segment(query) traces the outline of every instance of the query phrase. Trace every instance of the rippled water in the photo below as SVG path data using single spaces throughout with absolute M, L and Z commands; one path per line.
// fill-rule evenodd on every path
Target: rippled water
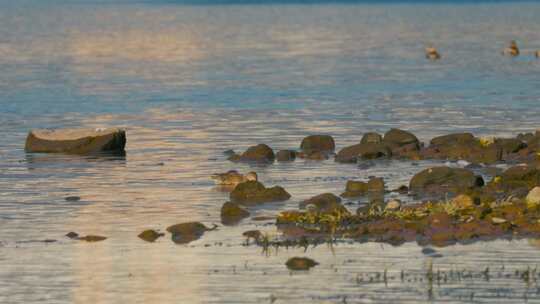
M 523 271 L 535 269 L 540 260 L 536 240 L 482 242 L 435 249 L 443 257 L 431 258 L 416 243 L 395 247 L 374 243 L 340 243 L 331 248 L 324 245 L 311 249 L 282 249 L 265 254 L 257 246 L 243 246 L 242 231 L 256 228 L 275 235 L 273 221 L 259 222 L 247 218 L 237 227 L 223 227 L 186 246 L 176 245 L 167 237 L 149 245 L 136 237 L 144 229 L 161 229 L 180 222 L 197 220 L 209 225 L 220 222 L 219 211 L 228 194 L 217 190 L 208 177 L 215 172 L 256 170 L 265 185 L 283 185 L 292 195 L 291 201 L 252 208 L 252 215 L 274 215 L 286 208 L 295 208 L 300 200 L 325 192 L 341 193 L 348 178 L 364 179 L 371 175 L 384 176 L 389 189 L 407 183 L 411 176 L 433 162 L 381 161 L 370 167 L 300 160 L 255 168 L 226 161 L 222 151 L 229 149 L 240 151 L 256 143 L 266 142 L 275 149 L 297 148 L 304 135 L 322 133 L 334 135 L 338 149 L 357 142 L 365 131 L 385 131 L 394 126 L 411 130 L 425 141 L 434 135 L 466 130 L 481 135 L 511 135 L 539 128 L 540 62 L 530 54 L 540 47 L 540 5 L 535 3 L 423 4 L 204 5 L 67 2 L 63 1 L 0 1 L 0 303 L 280 303 L 458 302 L 501 303 L 540 302 L 537 275 L 524 280 Z M 123 126 L 127 129 L 128 139 L 126 158 L 84 158 L 72 156 L 24 154 L 23 147 L 27 130 L 39 127 L 83 127 Z M 321 264 L 307 273 L 290 273 L 284 265 L 288 257 L 300 255 L 312 257 Z M 62 236 L 69 231 L 108 236 L 106 241 L 95 243 L 74 242 Z M 515 59 L 501 58 L 499 50 L 512 38 L 521 45 L 523 55 Z M 434 63 L 424 61 L 422 50 L 429 42 L 440 48 L 444 60 Z M 429 283 L 425 275 L 429 265 L 447 275 L 447 279 Z M 81 196 L 80 202 L 66 202 L 65 196 Z M 54 243 L 32 242 L 54 238 Z

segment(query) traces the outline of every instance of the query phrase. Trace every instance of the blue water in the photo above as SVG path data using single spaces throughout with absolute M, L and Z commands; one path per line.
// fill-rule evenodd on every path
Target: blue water
M 238 151 L 264 141 L 275 149 L 297 149 L 303 136 L 316 133 L 333 134 L 338 149 L 357 142 L 368 131 L 384 132 L 393 126 L 411 130 L 424 142 L 433 136 L 467 130 L 482 136 L 509 136 L 539 128 L 540 62 L 532 53 L 540 48 L 540 4 L 533 2 L 503 1 L 385 2 L 278 2 L 193 5 L 183 1 L 0 1 L 0 250 L 0 303 L 271 303 L 340 303 L 391 302 L 471 302 L 496 303 L 540 302 L 536 282 L 525 282 L 514 273 L 539 264 L 537 240 L 483 242 L 437 249 L 443 258 L 431 259 L 416 243 L 397 247 L 374 244 L 339 244 L 333 251 L 323 246 L 303 252 L 302 248 L 262 255 L 259 248 L 243 246 L 242 232 L 254 228 L 276 235 L 272 221 L 262 222 L 246 219 L 238 227 L 224 227 L 187 246 L 174 245 L 167 237 L 148 245 L 135 236 L 144 229 L 161 229 L 180 222 L 197 220 L 209 225 L 219 222 L 219 209 L 228 196 L 214 187 L 209 177 L 212 173 L 236 169 L 243 172 L 255 169 L 265 185 L 283 185 L 292 195 L 290 202 L 251 209 L 252 215 L 276 215 L 281 209 L 296 208 L 299 201 L 324 192 L 342 193 L 347 179 L 365 179 L 371 175 L 383 176 L 389 189 L 407 183 L 413 174 L 435 163 L 429 162 L 384 161 L 369 168 L 338 164 L 330 160 L 321 162 L 303 161 L 258 168 L 227 162 L 221 152 L 230 148 Z M 30 128 L 125 126 L 128 136 L 127 157 L 110 160 L 63 156 L 26 155 L 23 150 L 25 136 Z M 473 271 L 475 279 L 450 282 L 430 287 L 422 278 L 430 262 L 435 269 Z M 288 257 L 307 254 L 322 264 L 307 274 L 290 274 L 283 264 Z M 73 242 L 62 236 L 69 231 L 108 236 L 108 240 L 93 244 Z M 511 39 L 518 42 L 523 55 L 507 59 L 499 53 Z M 442 60 L 433 63 L 424 59 L 423 48 L 431 43 L 442 53 Z M 384 284 L 375 275 L 386 269 L 394 278 Z M 481 272 L 490 267 L 494 275 L 489 282 L 482 279 Z M 398 279 L 402 270 L 415 276 L 410 281 Z M 65 196 L 80 195 L 81 202 L 66 202 Z M 45 239 L 57 239 L 52 245 L 27 241 Z

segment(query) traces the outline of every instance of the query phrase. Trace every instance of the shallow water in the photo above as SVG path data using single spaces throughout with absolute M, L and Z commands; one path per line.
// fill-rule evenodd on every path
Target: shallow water
M 273 221 L 257 222 L 247 218 L 237 227 L 223 227 L 188 245 L 176 245 L 167 237 L 149 245 L 136 237 L 144 229 L 162 229 L 180 222 L 199 220 L 206 224 L 219 223 L 219 210 L 228 195 L 215 188 L 208 176 L 215 172 L 256 170 L 264 185 L 283 185 L 293 196 L 288 202 L 264 205 L 250 210 L 253 215 L 274 215 L 286 208 L 295 208 L 300 200 L 325 192 L 342 193 L 347 179 L 364 179 L 372 175 L 385 177 L 388 189 L 398 187 L 432 162 L 386 161 L 367 167 L 301 160 L 258 167 L 227 162 L 222 152 L 230 148 L 240 152 L 252 144 L 265 142 L 275 149 L 296 148 L 307 134 L 322 133 L 334 135 L 338 149 L 357 142 L 364 132 L 400 127 L 412 131 L 425 141 L 433 136 L 461 130 L 489 136 L 513 135 L 538 129 L 540 90 L 538 83 L 540 64 L 529 52 L 540 48 L 540 5 L 535 3 L 425 4 L 202 5 L 68 2 L 0 1 L 0 303 L 272 303 L 450 302 L 507 303 L 540 302 L 536 271 L 527 281 L 521 273 L 539 264 L 538 243 L 530 240 L 482 242 L 435 249 L 441 257 L 425 255 L 416 243 L 396 247 L 373 243 L 337 243 L 333 249 L 323 245 L 307 249 L 282 249 L 265 254 L 256 246 L 243 246 L 242 231 L 256 228 L 275 235 Z M 38 127 L 83 127 L 122 126 L 128 130 L 127 157 L 101 158 L 24 154 L 23 147 L 27 130 Z M 290 273 L 284 265 L 288 257 L 309 255 L 321 264 L 307 273 Z M 70 231 L 108 236 L 106 241 L 95 243 L 74 242 L 63 236 Z M 429 283 L 426 277 L 431 262 L 434 270 L 462 272 L 462 277 Z M 524 54 L 516 59 L 502 58 L 498 51 L 511 39 L 517 39 Z M 440 48 L 444 60 L 434 63 L 424 61 L 422 49 L 429 42 Z M 63 198 L 74 195 L 82 197 L 79 202 L 68 202 Z M 55 238 L 55 243 L 30 242 Z

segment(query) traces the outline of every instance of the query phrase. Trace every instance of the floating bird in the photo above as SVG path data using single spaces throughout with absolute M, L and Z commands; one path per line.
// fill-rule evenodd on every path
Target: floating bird
M 255 172 L 250 172 L 245 175 L 242 174 L 235 170 L 232 170 L 225 173 L 221 173 L 215 174 L 210 177 L 214 180 L 215 180 L 216 184 L 223 185 L 235 185 L 248 181 L 256 181 L 258 180 L 257 175 Z
M 520 53 L 519 49 L 515 40 L 512 40 L 509 46 L 502 51 L 503 55 L 510 56 L 514 57 L 519 55 Z
M 439 53 L 435 47 L 430 46 L 425 48 L 425 55 L 427 59 L 433 60 L 437 60 L 441 58 L 440 54 Z

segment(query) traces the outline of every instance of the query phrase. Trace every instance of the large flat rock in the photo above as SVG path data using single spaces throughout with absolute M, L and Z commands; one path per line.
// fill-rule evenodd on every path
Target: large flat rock
M 82 154 L 93 154 L 107 152 L 123 152 L 125 148 L 126 140 L 125 130 L 117 128 L 110 128 L 106 129 L 61 129 L 51 130 L 47 129 L 31 130 L 27 136 L 25 148 L 25 152 L 46 153 L 59 153 Z

